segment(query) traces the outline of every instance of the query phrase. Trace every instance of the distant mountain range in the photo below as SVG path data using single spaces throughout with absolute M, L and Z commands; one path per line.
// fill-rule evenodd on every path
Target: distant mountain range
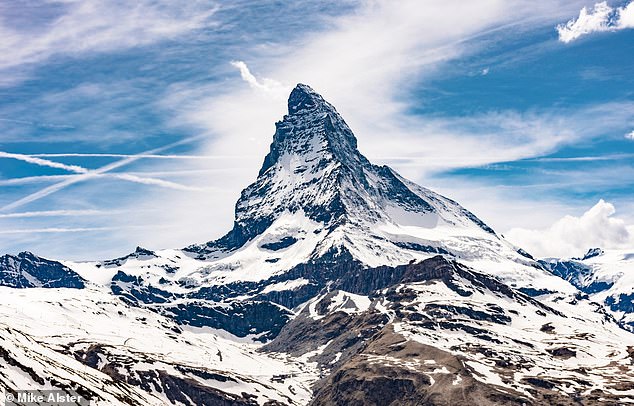
M 299 84 L 288 97 L 288 113 L 277 123 L 272 145 L 255 182 L 244 189 L 236 205 L 234 227 L 221 239 L 180 249 L 153 251 L 141 248 L 123 258 L 90 262 L 51 261 L 27 252 L 0 257 L 0 386 L 8 390 L 56 388 L 76 392 L 100 404 L 271 405 L 613 405 L 634 401 L 634 253 L 592 250 L 580 259 L 537 259 L 509 242 L 458 203 L 407 180 L 388 167 L 371 164 L 358 150 L 356 138 L 336 109 L 306 85 Z

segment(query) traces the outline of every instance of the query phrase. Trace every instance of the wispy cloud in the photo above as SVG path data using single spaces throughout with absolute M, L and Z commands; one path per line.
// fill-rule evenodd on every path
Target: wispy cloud
M 326 24 L 331 30 L 307 35 L 273 56 L 255 58 L 263 77 L 274 78 L 288 89 L 300 82 L 311 85 L 339 109 L 359 138 L 360 149 L 371 157 L 386 155 L 409 155 L 413 158 L 444 156 L 436 168 L 459 165 L 466 160 L 482 163 L 532 156 L 548 150 L 565 139 L 573 138 L 571 130 L 558 125 L 556 117 L 533 120 L 535 115 L 512 112 L 495 112 L 479 118 L 448 117 L 444 119 L 417 116 L 409 111 L 408 91 L 414 84 L 434 75 L 444 63 L 478 50 L 478 35 L 489 35 L 502 27 L 513 26 L 514 32 L 521 32 L 520 21 L 530 21 L 529 25 L 558 18 L 560 11 L 557 4 L 532 4 L 491 0 L 473 2 L 435 1 L 426 2 L 424 8 L 416 1 L 363 3 L 354 13 L 336 18 Z M 234 61 L 248 87 L 229 82 L 222 88 L 217 85 L 207 90 L 209 97 L 194 83 L 194 90 L 181 86 L 173 88 L 167 102 L 184 113 L 180 116 L 182 122 L 204 129 L 214 136 L 206 149 L 211 154 L 228 154 L 239 149 L 249 155 L 264 156 L 268 147 L 273 124 L 285 113 L 285 102 L 259 91 L 264 83 L 255 77 L 244 62 Z M 257 172 L 258 162 L 244 162 L 248 171 Z M 544 125 L 547 134 L 539 134 L 540 125 Z
M 118 77 L 119 73 L 113 72 L 112 77 L 106 80 L 94 80 L 89 73 L 78 75 L 77 81 L 67 86 L 49 88 L 46 74 L 34 79 L 39 89 L 30 97 L 24 100 L 0 103 L 0 116 L 21 118 L 13 121 L 0 121 L 0 139 L 6 151 L 8 144 L 19 145 L 26 143 L 41 144 L 43 149 L 53 143 L 63 148 L 60 152 L 73 148 L 70 152 L 89 152 L 82 149 L 88 147 L 98 152 L 112 151 L 121 152 L 130 152 L 122 149 L 134 142 L 156 138 L 161 134 L 160 122 L 149 120 L 135 120 L 131 123 L 126 122 L 129 116 L 150 117 L 155 113 L 152 94 L 143 82 L 153 80 L 148 78 L 123 80 Z M 29 121 L 55 123 L 56 126 L 36 127 L 18 124 Z M 81 60 L 77 64 L 84 65 L 85 61 Z M 8 90 L 10 95 L 14 91 Z M 40 152 L 48 152 L 44 149 Z
M 23 124 L 31 126 L 46 128 L 61 129 L 70 129 L 74 128 L 73 126 L 61 124 L 46 123 L 24 120 L 4 118 L 0 118 L 0 121 L 19 124 Z
M 16 178 L 4 179 L 0 179 L 0 186 L 13 186 L 35 184 L 46 182 L 54 181 L 58 181 L 67 179 L 77 175 L 40 175 L 38 176 L 28 176 Z
M 625 102 L 594 105 L 583 108 L 555 108 L 525 112 L 517 111 L 498 111 L 472 115 L 467 117 L 461 116 L 430 117 L 400 116 L 400 120 L 383 131 L 392 135 L 387 139 L 370 131 L 364 134 L 371 136 L 363 149 L 367 155 L 377 161 L 392 165 L 406 175 L 418 179 L 448 169 L 463 168 L 524 159 L 532 159 L 553 152 L 563 146 L 584 142 L 610 134 L 624 131 L 634 118 L 634 103 Z M 426 142 L 415 142 L 422 139 Z
M 548 157 L 532 158 L 524 161 L 537 162 L 586 162 L 607 161 L 620 160 L 625 159 L 629 159 L 634 158 L 634 154 L 606 154 L 608 155 L 592 156 L 587 156 L 565 157 Z
M 103 177 L 109 177 L 123 180 L 142 184 L 159 186 L 184 191 L 201 191 L 203 188 L 188 186 L 169 181 L 126 173 L 105 173 L 109 171 L 101 171 L 97 170 L 93 171 L 83 167 L 75 165 L 69 165 L 29 155 L 10 153 L 0 151 L 0 158 L 9 158 L 41 166 L 61 169 L 79 174 L 83 174 L 90 175 L 85 179 Z M 127 159 L 134 158 L 135 160 L 150 157 L 166 157 L 161 155 L 154 155 L 140 154 L 138 155 L 120 155 Z M 23 178 L 21 182 L 26 183 L 33 183 L 38 178 L 41 180 L 50 180 L 51 176 L 41 176 L 39 177 L 28 177 L 25 182 Z M 66 181 L 76 180 L 76 176 L 66 177 Z M 14 182 L 5 184 L 12 185 L 20 184 L 20 180 Z M 166 156 L 172 159 L 177 156 Z
M 130 225 L 126 226 L 100 227 L 80 227 L 68 228 L 60 227 L 38 228 L 12 229 L 4 229 L 0 230 L 0 234 L 39 234 L 46 233 L 44 234 L 59 233 L 81 233 L 103 231 L 114 231 L 136 229 L 144 230 L 165 228 L 165 226 L 155 225 Z
M 143 177 L 128 173 L 115 173 L 113 174 L 98 174 L 97 176 L 105 175 L 119 179 L 146 185 L 153 185 L 172 189 L 182 191 L 192 191 L 197 192 L 205 190 L 214 190 L 214 188 L 204 188 L 185 185 L 174 182 L 161 179 L 147 177 Z
M 141 159 L 173 159 L 177 160 L 198 159 L 208 160 L 223 159 L 234 159 L 238 157 L 238 155 L 225 155 L 221 156 L 215 155 L 175 155 L 153 154 L 125 154 L 103 153 L 41 153 L 37 154 L 30 154 L 29 157 L 48 157 L 52 158 L 59 157 L 94 157 L 117 158 L 126 158 L 133 157 Z
M 280 83 L 274 80 L 266 78 L 259 80 L 253 75 L 247 65 L 244 61 L 231 61 L 231 65 L 239 70 L 242 79 L 249 84 L 252 88 L 262 90 L 269 92 L 275 92 L 278 97 L 284 97 L 287 90 L 291 90 L 287 87 L 285 87 Z
M 586 35 L 597 32 L 601 32 L 616 31 L 630 28 L 634 28 L 634 1 L 623 7 L 611 7 L 605 0 L 604 2 L 596 3 L 590 12 L 585 6 L 581 10 L 578 17 L 556 27 L 561 42 L 568 43 Z
M 44 2 L 37 11 L 41 14 L 40 18 L 49 20 L 35 29 L 30 29 L 30 24 L 14 25 L 7 19 L 0 19 L 0 37 L 4 38 L 0 45 L 0 53 L 4 56 L 0 61 L 0 69 L 14 67 L 43 61 L 54 55 L 76 55 L 80 53 L 110 51 L 148 44 L 177 36 L 211 23 L 210 19 L 218 8 L 213 2 L 199 0 L 176 5 L 172 2 L 161 0 L 144 0 L 132 2 L 115 0 L 106 2 L 97 0 L 67 0 L 60 2 Z M 33 13 L 34 9 L 28 8 L 21 11 L 17 2 L 13 12 L 26 20 L 27 16 L 19 13 Z

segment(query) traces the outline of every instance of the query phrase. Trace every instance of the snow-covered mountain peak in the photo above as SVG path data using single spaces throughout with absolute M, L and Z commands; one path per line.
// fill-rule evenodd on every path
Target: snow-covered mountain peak
M 288 114 L 296 114 L 304 111 L 323 108 L 324 107 L 328 107 L 332 109 L 332 106 L 323 99 L 323 97 L 313 90 L 310 86 L 300 83 L 291 91 L 288 101 Z
M 326 161 L 335 160 L 344 162 L 352 159 L 357 166 L 363 160 L 358 151 L 356 138 L 350 129 L 334 107 L 307 85 L 299 84 L 291 93 L 288 100 L 288 114 L 284 116 L 282 121 L 276 122 L 276 132 L 268 154 L 259 173 L 259 177 L 289 155 L 308 158 L 303 161 L 313 162 L 317 165 L 325 166 Z M 306 170 L 297 166 L 292 169 Z M 287 160 L 286 164 L 294 163 Z M 307 170 L 309 165 L 304 162 Z
M 235 219 L 233 229 L 220 239 L 185 249 L 191 256 L 212 262 L 210 269 L 219 270 L 210 272 L 198 282 L 206 285 L 217 280 L 262 280 L 287 271 L 298 265 L 334 255 L 347 255 L 366 266 L 404 264 L 442 254 L 457 258 L 481 269 L 486 268 L 518 286 L 531 285 L 533 280 L 542 278 L 546 272 L 536 269 L 536 263 L 502 238 L 473 214 L 454 201 L 405 179 L 388 166 L 373 165 L 358 149 L 355 135 L 335 108 L 308 86 L 299 84 L 289 96 L 289 112 L 277 123 L 271 146 L 256 181 L 243 190 L 235 208 Z M 546 280 L 535 284 L 542 286 L 553 284 Z
M 322 231 L 317 245 L 313 247 L 311 254 L 323 253 L 344 246 L 349 251 L 359 251 L 361 246 L 376 251 L 373 255 L 391 257 L 385 253 L 421 246 L 421 238 L 399 238 L 396 246 L 391 242 L 382 248 L 376 243 L 391 239 L 381 230 L 386 228 L 400 234 L 394 227 L 451 228 L 469 229 L 466 235 L 485 234 L 497 240 L 493 230 L 455 202 L 406 180 L 389 167 L 374 165 L 358 151 L 355 135 L 334 107 L 307 85 L 300 84 L 291 92 L 288 102 L 289 112 L 277 123 L 273 141 L 256 181 L 244 190 L 236 204 L 234 228 L 220 240 L 210 242 L 203 246 L 194 246 L 187 249 L 206 257 L 218 257 L 218 253 L 236 250 L 259 237 L 269 240 L 264 234 L 281 218 L 294 218 L 302 224 L 320 225 L 304 232 Z M 390 259 L 406 262 L 414 258 L 411 254 L 398 255 Z M 430 253 L 445 252 L 436 246 Z M 284 228 L 298 228 L 287 223 Z M 423 245 L 428 246 L 426 237 Z
M 599 248 L 590 248 L 587 252 L 583 257 L 582 260 L 585 260 L 603 255 L 605 253 L 603 249 Z

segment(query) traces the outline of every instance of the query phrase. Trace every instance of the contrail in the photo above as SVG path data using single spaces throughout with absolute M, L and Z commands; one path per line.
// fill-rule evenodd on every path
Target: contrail
M 37 211 L 10 213 L 0 214 L 0 218 L 22 218 L 45 217 L 88 216 L 110 215 L 115 214 L 119 214 L 127 212 L 123 210 L 105 210 L 85 209 L 80 210 L 57 210 Z
M 20 124 L 25 124 L 33 126 L 49 128 L 72 129 L 76 127 L 74 127 L 70 125 L 58 124 L 47 123 L 43 123 L 31 121 L 15 119 L 0 118 L 0 121 L 17 123 Z
M 155 185 L 169 188 L 178 190 L 189 191 L 201 191 L 205 189 L 197 187 L 184 185 L 177 183 L 161 179 L 142 177 L 137 176 L 132 174 L 124 173 L 116 174 L 101 174 L 96 176 L 109 176 L 117 178 L 123 180 L 149 185 Z
M 74 175 L 40 175 L 38 176 L 33 176 L 5 179 L 0 180 L 0 186 L 4 186 L 21 185 L 27 184 L 40 183 L 44 181 L 61 180 L 66 179 L 71 176 L 76 176 Z
M 198 187 L 185 185 L 178 183 L 156 178 L 153 176 L 160 176 L 171 175 L 170 171 L 157 174 L 153 173 L 147 173 L 151 176 L 138 176 L 145 173 L 123 173 L 114 173 L 92 174 L 92 177 L 97 178 L 105 177 L 118 179 L 131 182 L 149 185 L 154 185 L 178 190 L 191 191 L 200 191 L 209 189 Z M 0 187 L 5 186 L 12 186 L 39 183 L 49 181 L 65 180 L 77 177 L 77 175 L 66 174 L 68 175 L 46 175 L 26 177 L 0 180 Z
M 56 168 L 61 169 L 80 174 L 86 174 L 91 172 L 89 169 L 75 165 L 69 165 L 35 157 L 32 155 L 19 154 L 0 151 L 0 158 L 10 158 L 41 166 Z M 115 174 L 101 174 L 97 176 L 107 176 L 142 184 L 154 185 L 181 190 L 200 190 L 202 189 L 179 184 L 174 182 L 128 174 L 113 173 Z M 23 182 L 28 183 L 33 183 L 35 177 L 29 177 Z M 20 182 L 6 182 L 0 181 L 0 185 L 5 184 L 20 184 Z M 138 155 L 129 155 L 126 157 L 136 157 L 141 158 L 144 156 Z
M 59 233 L 82 232 L 102 231 L 106 231 L 117 230 L 123 227 L 96 227 L 74 228 L 59 228 L 53 227 L 51 228 L 25 229 L 6 229 L 0 230 L 0 234 L 23 234 L 46 233 Z
M 15 153 L 11 153 L 0 151 L 0 158 L 8 158 L 17 160 L 41 166 L 49 167 L 58 169 L 62 169 L 68 171 L 76 173 L 87 173 L 90 171 L 83 167 L 75 165 L 68 165 L 44 159 L 29 155 Z
M 192 142 L 198 139 L 202 138 L 202 136 L 191 137 L 160 147 L 152 149 L 136 155 L 131 156 L 90 171 L 80 174 L 72 176 L 65 180 L 52 185 L 40 190 L 25 197 L 17 200 L 0 208 L 0 212 L 12 210 L 16 208 L 48 196 L 76 183 L 93 178 L 95 178 L 110 171 L 129 164 L 141 158 L 139 156 L 151 154 L 156 154 L 173 147 Z
M 125 158 L 134 157 L 146 159 L 190 159 L 195 160 L 199 159 L 203 160 L 210 159 L 229 159 L 244 158 L 244 155 L 178 155 L 172 154 L 168 155 L 158 154 L 127 154 L 105 153 L 41 153 L 37 154 L 30 154 L 31 157 L 51 158 L 60 157 L 98 157 L 121 158 Z
M 0 230 L 0 235 L 7 234 L 23 234 L 46 233 L 70 233 L 83 232 L 106 231 L 113 231 L 125 229 L 153 229 L 168 228 L 168 226 L 160 225 L 130 225 L 126 226 L 116 226 L 94 227 L 61 228 L 54 227 L 48 228 L 26 229 L 6 229 Z

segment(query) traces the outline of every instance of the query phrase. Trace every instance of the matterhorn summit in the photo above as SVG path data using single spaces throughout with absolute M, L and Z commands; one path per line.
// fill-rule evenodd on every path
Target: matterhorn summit
M 258 269 L 251 276 L 266 275 L 268 270 L 278 272 L 301 263 L 337 253 L 346 255 L 368 266 L 403 264 L 441 254 L 491 268 L 491 263 L 505 264 L 496 268 L 521 285 L 538 278 L 552 279 L 552 274 L 536 271 L 532 259 L 506 241 L 472 213 L 454 201 L 405 179 L 390 167 L 374 165 L 358 150 L 355 135 L 335 108 L 307 85 L 299 84 L 293 89 L 288 100 L 288 113 L 277 123 L 273 141 L 255 182 L 244 189 L 236 205 L 234 228 L 221 239 L 186 248 L 198 258 L 212 261 L 242 258 L 241 265 L 256 264 Z

